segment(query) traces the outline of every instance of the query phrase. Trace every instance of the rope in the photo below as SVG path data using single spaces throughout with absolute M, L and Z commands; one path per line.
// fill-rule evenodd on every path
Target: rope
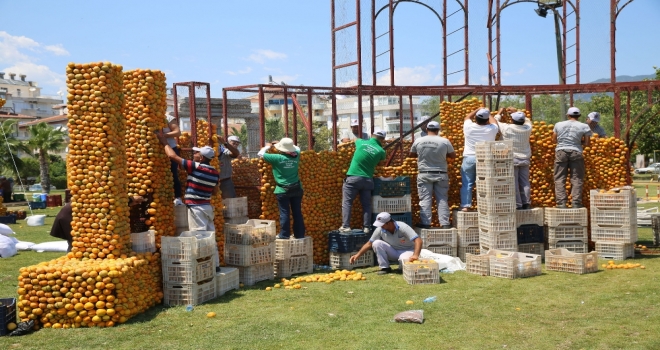
M 12 160 L 12 162 L 16 171 L 17 176 L 20 183 L 21 189 L 23 189 L 23 193 L 25 196 L 24 186 L 19 172 L 16 164 L 15 159 L 13 154 L 4 129 L 4 125 L 3 124 L 0 128 L 1 129 L 10 155 Z M 32 209 L 28 204 L 28 209 L 30 212 L 30 216 L 34 215 Z

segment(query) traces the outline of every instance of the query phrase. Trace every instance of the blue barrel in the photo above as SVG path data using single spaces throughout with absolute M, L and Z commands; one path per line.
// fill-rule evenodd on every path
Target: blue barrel
M 41 202 L 41 195 L 39 194 L 32 194 L 32 200 L 35 202 Z
M 47 200 L 47 196 L 49 196 L 45 193 L 42 193 L 40 196 L 40 201 L 42 202 L 46 202 Z

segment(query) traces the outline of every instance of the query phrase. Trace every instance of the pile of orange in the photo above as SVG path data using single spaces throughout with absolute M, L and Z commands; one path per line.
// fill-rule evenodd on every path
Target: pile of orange
M 293 277 L 289 279 L 282 278 L 280 283 L 275 284 L 273 287 L 266 287 L 265 290 L 270 291 L 274 289 L 281 289 L 282 287 L 286 290 L 297 289 L 301 289 L 302 287 L 301 283 L 310 283 L 319 282 L 329 284 L 334 282 L 355 281 L 363 281 L 367 279 L 361 272 L 342 270 L 337 270 L 327 274 L 318 275 L 318 274 L 299 277 Z
M 640 264 L 641 263 L 631 263 L 615 264 L 615 262 L 611 260 L 609 260 L 607 264 L 602 264 L 603 268 L 608 270 L 617 269 L 636 269 L 634 268 L 646 269 L 646 267 L 645 266 Z

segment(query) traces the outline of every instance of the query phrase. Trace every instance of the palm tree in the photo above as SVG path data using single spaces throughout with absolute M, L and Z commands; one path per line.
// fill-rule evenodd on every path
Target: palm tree
M 0 147 L 0 172 L 13 174 L 15 176 L 19 176 L 18 172 L 23 168 L 23 162 L 19 157 L 19 152 L 30 153 L 29 148 L 21 141 L 16 139 L 14 133 L 15 133 L 17 121 L 12 119 L 4 120 L 0 125 L 0 143 L 2 144 Z
M 40 174 L 42 190 L 46 193 L 49 193 L 50 189 L 49 160 L 48 151 L 57 151 L 63 149 L 65 145 L 65 133 L 59 128 L 56 129 L 44 122 L 28 127 L 30 138 L 28 141 L 28 145 L 34 153 L 38 153 L 38 157 L 40 165 Z
M 243 124 L 240 129 L 240 132 L 239 130 L 232 126 L 231 129 L 231 135 L 233 136 L 237 136 L 242 146 L 243 153 L 247 153 L 248 140 L 248 136 L 246 124 Z

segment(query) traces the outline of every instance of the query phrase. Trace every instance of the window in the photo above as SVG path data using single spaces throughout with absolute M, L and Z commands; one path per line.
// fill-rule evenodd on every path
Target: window
M 15 90 L 17 91 L 17 97 L 20 97 L 21 95 L 21 90 L 19 89 Z

